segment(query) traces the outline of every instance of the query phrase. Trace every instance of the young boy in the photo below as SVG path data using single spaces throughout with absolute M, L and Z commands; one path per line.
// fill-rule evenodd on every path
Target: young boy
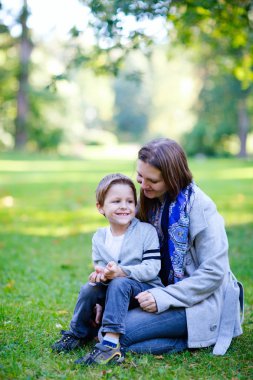
M 101 228 L 94 234 L 92 242 L 92 255 L 95 271 L 90 274 L 88 283 L 81 288 L 71 322 L 69 331 L 62 331 L 63 337 L 51 347 L 56 351 L 68 351 L 83 345 L 85 340 L 91 336 L 92 332 L 91 321 L 94 308 L 96 304 L 105 304 L 102 322 L 102 330 L 103 338 L 102 343 L 98 343 L 93 351 L 75 362 L 81 364 L 104 363 L 123 360 L 119 342 L 120 335 L 125 333 L 125 320 L 130 304 L 138 294 L 153 287 L 162 286 L 158 273 L 160 269 L 160 254 L 158 237 L 155 228 L 149 224 L 140 222 L 135 216 L 135 211 L 137 199 L 135 186 L 129 178 L 121 174 L 109 174 L 101 180 L 96 191 L 96 205 L 99 212 L 106 217 L 109 223 L 109 227 Z M 135 307 L 138 303 L 135 299 Z

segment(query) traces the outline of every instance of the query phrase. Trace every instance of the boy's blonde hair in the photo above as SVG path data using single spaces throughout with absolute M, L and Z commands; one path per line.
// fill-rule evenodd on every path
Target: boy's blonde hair
M 104 177 L 99 183 L 96 190 L 96 202 L 102 206 L 104 205 L 105 198 L 107 193 L 112 186 L 116 184 L 123 184 L 127 185 L 132 189 L 134 197 L 135 205 L 137 204 L 137 198 L 136 189 L 134 184 L 132 180 L 128 177 L 124 175 L 119 173 L 114 173 L 116 174 L 110 174 Z

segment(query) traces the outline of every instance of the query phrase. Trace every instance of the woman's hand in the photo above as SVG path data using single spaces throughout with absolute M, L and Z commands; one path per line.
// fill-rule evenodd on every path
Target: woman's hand
M 125 275 L 125 274 L 122 270 L 115 262 L 112 261 L 107 264 L 107 265 L 104 269 L 104 277 L 109 280 L 113 279 L 117 277 L 124 277 Z
M 146 291 L 139 293 L 135 298 L 137 299 L 140 305 L 140 306 L 144 311 L 152 313 L 157 312 L 157 307 L 155 299 L 151 293 L 147 291 Z

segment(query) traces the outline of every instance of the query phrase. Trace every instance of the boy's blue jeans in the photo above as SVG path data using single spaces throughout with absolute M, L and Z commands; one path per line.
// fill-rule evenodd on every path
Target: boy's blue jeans
M 70 325 L 70 332 L 81 339 L 91 335 L 91 322 L 94 308 L 97 303 L 105 305 L 102 322 L 102 333 L 109 332 L 113 332 L 123 334 L 125 333 L 125 321 L 129 307 L 138 306 L 138 302 L 133 298 L 138 294 L 143 291 L 150 289 L 153 286 L 124 277 L 120 277 L 112 280 L 107 286 L 97 282 L 94 286 L 88 283 L 81 287 L 80 291 L 73 315 Z

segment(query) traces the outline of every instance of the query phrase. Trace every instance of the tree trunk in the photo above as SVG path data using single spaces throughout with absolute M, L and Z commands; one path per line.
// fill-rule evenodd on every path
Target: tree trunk
M 19 87 L 17 95 L 17 115 L 15 121 L 16 130 L 15 133 L 15 149 L 22 149 L 25 147 L 27 140 L 27 123 L 29 108 L 29 102 L 28 98 L 29 88 L 29 63 L 32 50 L 32 44 L 29 37 L 29 31 L 27 26 L 28 14 L 27 0 L 24 0 L 24 2 L 20 17 L 20 22 L 22 29 L 20 40 L 19 53 L 20 66 L 18 75 Z
M 247 136 L 249 129 L 249 120 L 246 102 L 246 97 L 244 97 L 239 100 L 238 105 L 238 134 L 240 141 L 240 150 L 238 156 L 241 157 L 247 157 L 247 152 L 246 148 Z

